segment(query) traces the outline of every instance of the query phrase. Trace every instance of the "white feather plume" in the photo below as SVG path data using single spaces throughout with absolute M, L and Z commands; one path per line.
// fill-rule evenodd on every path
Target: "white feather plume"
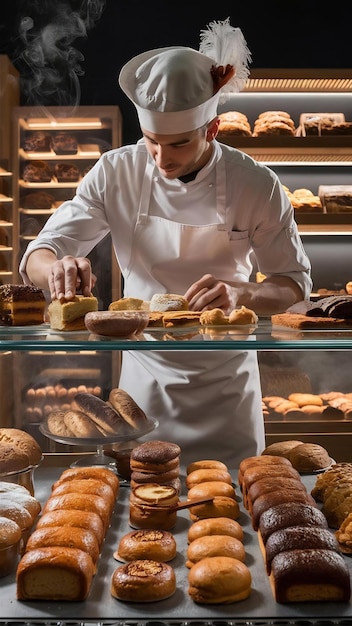
M 244 37 L 240 28 L 235 28 L 230 25 L 229 18 L 223 21 L 214 21 L 208 24 L 207 28 L 200 33 L 200 42 L 199 51 L 213 60 L 216 66 L 225 66 L 230 65 L 234 67 L 235 74 L 220 90 L 221 96 L 230 92 L 237 92 L 242 90 L 249 76 L 249 64 L 251 61 L 251 55 Z

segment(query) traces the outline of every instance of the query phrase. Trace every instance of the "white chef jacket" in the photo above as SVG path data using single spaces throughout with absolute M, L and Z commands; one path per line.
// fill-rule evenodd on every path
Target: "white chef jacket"
M 212 157 L 192 182 L 163 179 L 148 154 L 143 139 L 136 145 L 124 147 L 105 153 L 81 182 L 73 199 L 64 203 L 49 219 L 36 239 L 29 244 L 20 266 L 23 279 L 28 282 L 25 267 L 28 254 L 38 247 L 50 248 L 60 258 L 65 255 L 84 256 L 109 232 L 124 280 L 124 295 L 150 300 L 154 293 L 184 293 L 191 284 L 207 272 L 224 280 L 247 282 L 251 274 L 253 254 L 259 270 L 269 276 L 277 274 L 289 276 L 300 285 L 304 298 L 311 292 L 310 264 L 302 245 L 294 219 L 292 207 L 274 172 L 236 149 L 214 142 Z M 259 374 L 255 351 L 144 351 L 125 351 L 119 383 L 149 415 L 159 419 L 159 428 L 147 437 L 176 441 L 181 447 L 184 466 L 200 457 L 221 459 L 231 468 L 236 468 L 242 458 L 261 452 L 265 445 Z

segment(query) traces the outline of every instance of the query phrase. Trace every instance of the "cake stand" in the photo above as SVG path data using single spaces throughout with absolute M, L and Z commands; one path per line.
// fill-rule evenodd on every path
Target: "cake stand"
M 92 437 L 88 438 L 70 437 L 65 437 L 53 434 L 48 428 L 46 422 L 41 423 L 39 427 L 40 432 L 48 438 L 58 443 L 74 446 L 96 446 L 96 450 L 95 454 L 88 454 L 71 464 L 71 467 L 104 466 L 109 468 L 121 478 L 121 482 L 128 484 L 128 480 L 119 476 L 116 464 L 116 459 L 105 454 L 104 449 L 105 445 L 134 441 L 151 432 L 158 427 L 159 423 L 157 419 L 153 418 L 148 418 L 143 428 L 139 430 L 135 430 L 127 435 L 118 435 L 104 436 L 97 438 Z

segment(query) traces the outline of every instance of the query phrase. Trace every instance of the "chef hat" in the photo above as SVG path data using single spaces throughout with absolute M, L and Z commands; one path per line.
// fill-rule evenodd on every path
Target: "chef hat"
M 250 54 L 240 29 L 231 27 L 228 19 L 223 22 L 212 22 L 207 29 L 201 33 L 201 42 L 199 51 L 186 47 L 175 47 L 161 48 L 145 52 L 131 59 L 122 69 L 119 76 L 119 83 L 122 89 L 134 104 L 137 110 L 140 125 L 143 129 L 156 134 L 180 134 L 199 128 L 216 117 L 219 102 L 226 92 L 238 91 L 244 86 L 249 74 L 247 65 L 250 59 Z

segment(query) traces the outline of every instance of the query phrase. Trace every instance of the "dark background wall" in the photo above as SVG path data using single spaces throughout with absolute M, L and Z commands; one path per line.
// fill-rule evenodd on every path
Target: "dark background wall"
M 0 54 L 7 54 L 21 75 L 21 105 L 92 105 L 107 104 L 120 106 L 123 118 L 123 143 L 137 140 L 139 129 L 134 109 L 117 85 L 117 76 L 123 64 L 133 56 L 148 49 L 172 45 L 184 45 L 198 48 L 200 31 L 212 20 L 222 20 L 229 17 L 233 26 L 240 26 L 252 55 L 252 68 L 348 68 L 352 66 L 350 22 L 344 11 L 324 12 L 320 2 L 308 1 L 259 3 L 218 0 L 209 8 L 201 7 L 202 2 L 183 0 L 169 2 L 163 0 L 0 0 Z

